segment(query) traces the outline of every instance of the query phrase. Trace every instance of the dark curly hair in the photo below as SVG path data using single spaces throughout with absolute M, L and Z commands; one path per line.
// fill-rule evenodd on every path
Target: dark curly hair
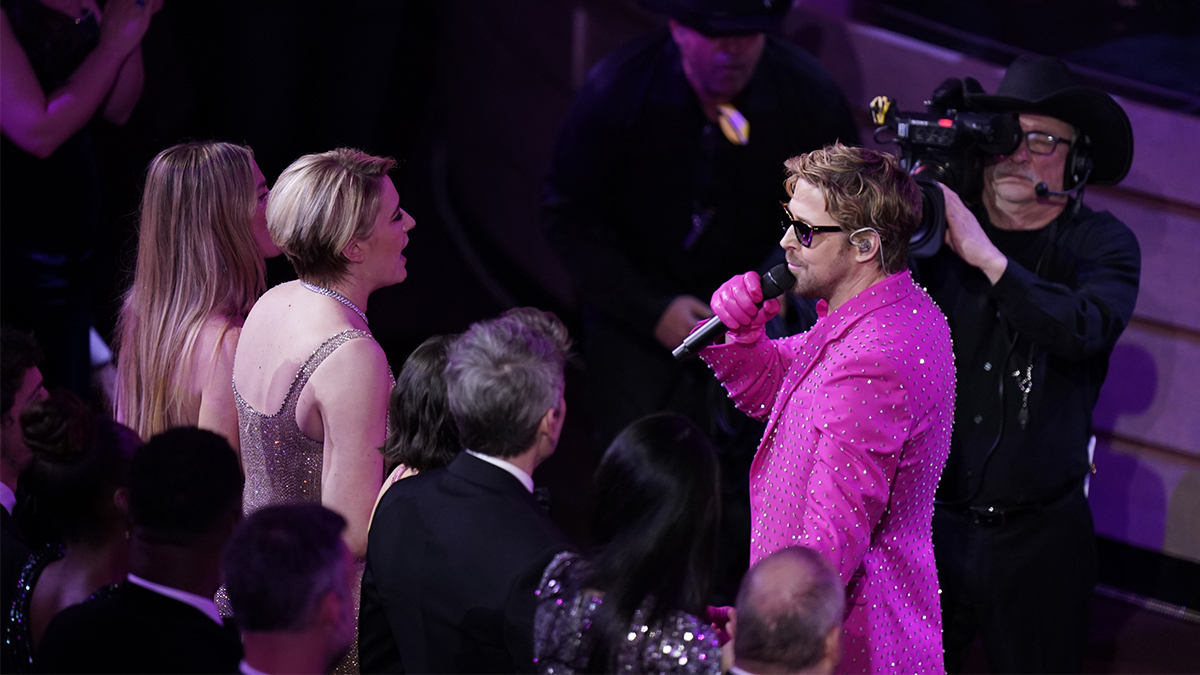
M 22 477 L 23 504 L 19 519 L 34 539 L 41 543 L 56 541 L 69 545 L 79 542 L 94 543 L 104 541 L 118 527 L 123 529 L 127 524 L 115 509 L 113 497 L 116 490 L 129 487 L 131 459 L 142 440 L 128 427 L 97 415 L 79 398 L 65 390 L 55 390 L 46 399 L 30 403 L 20 415 L 23 437 L 34 457 Z

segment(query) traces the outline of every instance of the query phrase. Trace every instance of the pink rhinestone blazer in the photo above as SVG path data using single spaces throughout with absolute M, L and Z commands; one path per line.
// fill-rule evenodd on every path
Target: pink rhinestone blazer
M 750 471 L 752 563 L 786 546 L 803 545 L 824 553 L 839 570 L 848 590 L 840 672 L 944 673 L 939 595 L 931 532 L 935 488 L 948 455 L 954 404 L 954 365 L 948 321 L 906 270 L 865 289 L 832 313 L 821 300 L 816 324 L 805 334 L 746 345 L 731 343 L 706 348 L 701 353 L 740 410 L 768 423 Z

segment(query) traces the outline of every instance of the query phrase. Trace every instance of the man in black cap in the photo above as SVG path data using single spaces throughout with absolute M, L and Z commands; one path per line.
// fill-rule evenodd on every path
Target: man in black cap
M 585 316 L 585 347 L 597 451 L 602 450 L 626 425 L 651 412 L 670 410 L 689 416 L 723 448 L 723 473 L 739 496 L 727 495 L 728 512 L 744 525 L 733 546 L 742 560 L 725 586 L 729 603 L 748 561 L 747 468 L 763 429 L 728 406 L 728 417 L 712 412 L 727 399 L 702 363 L 677 364 L 670 353 L 710 310 L 705 300 L 729 277 L 753 269 L 764 272 L 779 258 L 778 201 L 787 199 L 783 189 L 783 160 L 835 142 L 858 144 L 858 134 L 842 92 L 818 61 L 799 47 L 765 33 L 776 29 L 788 10 L 789 0 L 643 0 L 643 6 L 670 16 L 669 26 L 631 42 L 598 62 L 579 91 L 561 129 L 543 194 L 550 241 L 573 274 Z
M 967 94 L 969 110 L 1018 113 L 1023 138 L 1014 153 L 986 162 L 980 204 L 970 209 L 946 187 L 947 247 L 919 264 L 920 278 L 950 320 L 957 368 L 957 403 L 950 457 L 939 486 L 934 522 L 934 542 L 940 582 L 947 670 L 959 673 L 976 634 L 981 633 L 991 669 L 997 672 L 1080 672 L 1087 644 L 1091 601 L 1097 573 L 1093 523 L 1083 486 L 1088 472 L 1092 414 L 1114 345 L 1132 316 L 1139 284 L 1140 252 L 1136 236 L 1110 213 L 1093 211 L 1081 203 L 1086 184 L 1116 185 L 1129 171 L 1133 150 L 1131 126 L 1121 106 L 1102 90 L 1078 85 L 1059 59 L 1020 57 L 1009 67 L 995 95 Z

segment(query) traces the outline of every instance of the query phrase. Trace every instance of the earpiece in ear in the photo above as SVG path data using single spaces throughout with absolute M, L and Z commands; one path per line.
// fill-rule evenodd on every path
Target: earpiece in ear
M 856 230 L 849 235 L 849 242 L 858 249 L 859 255 L 864 255 L 870 253 L 872 246 L 872 240 L 868 233 L 875 233 L 878 237 L 878 232 L 872 227 L 865 227 Z M 857 241 L 854 237 L 858 237 Z

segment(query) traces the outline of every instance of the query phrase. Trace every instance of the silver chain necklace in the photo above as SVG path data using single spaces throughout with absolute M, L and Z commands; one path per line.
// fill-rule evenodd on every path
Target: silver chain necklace
M 301 280 L 303 287 L 310 291 L 333 298 L 351 309 L 361 317 L 365 324 L 369 326 L 369 322 L 364 312 L 350 300 L 336 291 Z

